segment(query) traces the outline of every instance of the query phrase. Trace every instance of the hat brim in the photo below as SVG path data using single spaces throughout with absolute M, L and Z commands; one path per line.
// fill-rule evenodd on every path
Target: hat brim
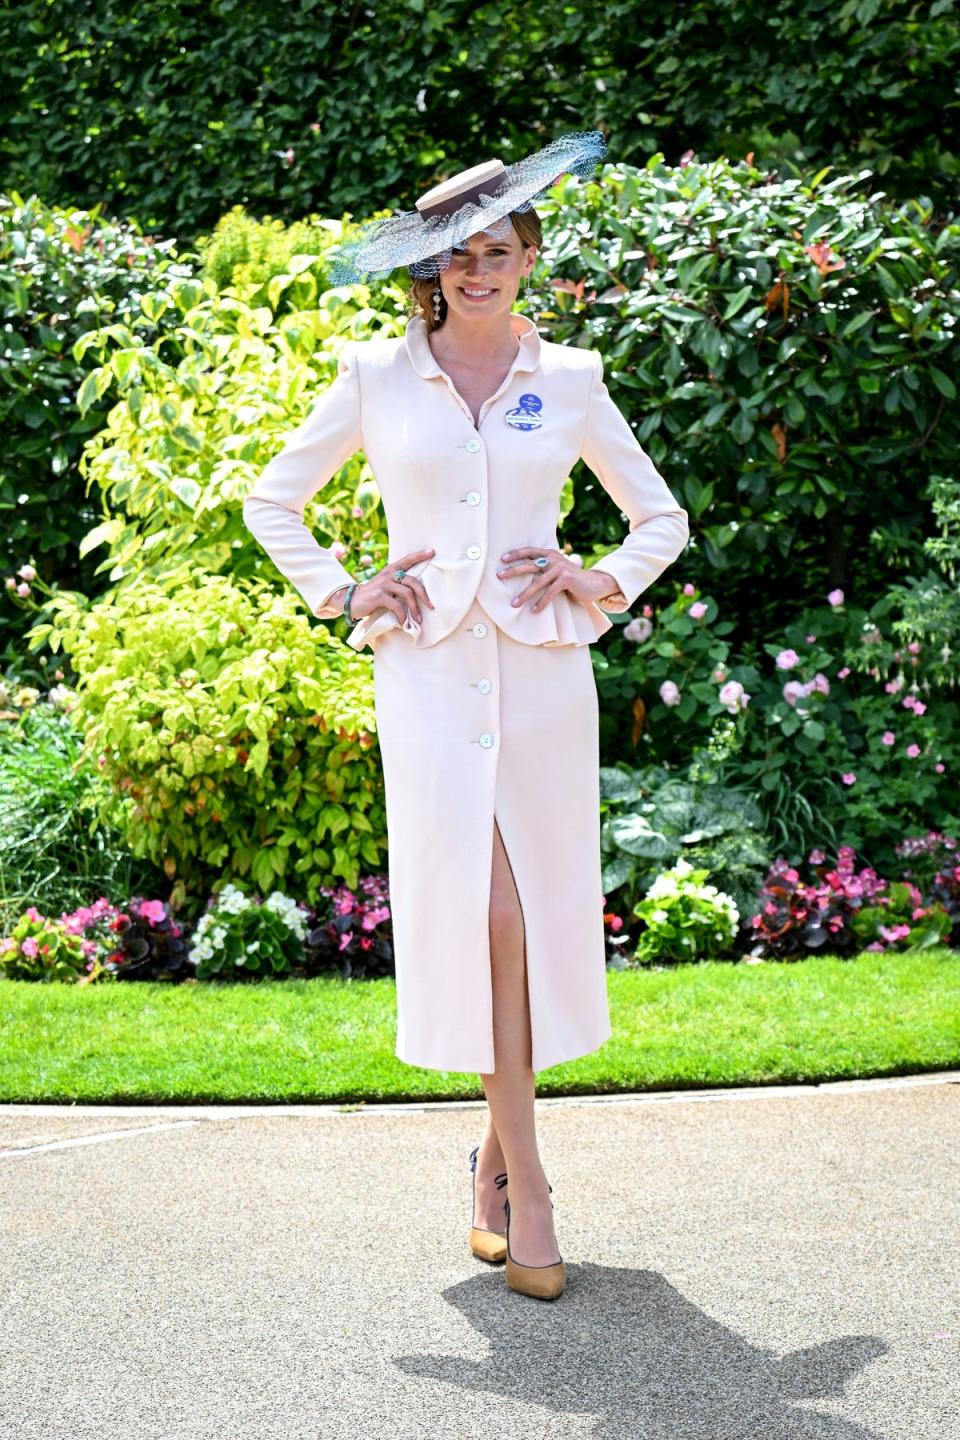
M 365 224 L 354 239 L 328 252 L 332 285 L 354 284 L 370 278 L 386 278 L 398 267 L 407 266 L 415 276 L 432 276 L 447 268 L 451 252 L 473 234 L 488 231 L 502 239 L 510 232 L 509 214 L 529 210 L 566 173 L 588 178 L 608 151 L 600 131 L 579 131 L 559 137 L 544 148 L 506 167 L 504 176 L 489 194 L 482 191 L 477 199 L 467 201 L 450 215 L 423 217 L 417 209 L 405 211 Z

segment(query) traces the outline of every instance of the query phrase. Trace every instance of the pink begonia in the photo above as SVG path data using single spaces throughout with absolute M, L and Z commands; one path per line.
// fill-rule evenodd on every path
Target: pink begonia
M 828 592 L 827 599 L 831 606 L 838 606 L 844 603 L 844 591 L 838 587 Z
M 881 735 L 881 740 L 884 745 L 890 746 L 894 744 L 896 738 L 894 732 L 887 730 Z
M 889 927 L 881 925 L 879 928 L 880 935 L 890 943 L 895 943 L 897 940 L 909 937 L 912 928 L 908 925 L 902 923 Z
M 632 618 L 623 628 L 623 635 L 625 639 L 637 644 L 643 643 L 652 633 L 652 621 L 646 617 L 640 616 Z
M 906 753 L 910 758 L 915 758 L 921 754 L 920 746 L 915 743 L 912 743 L 907 746 Z
M 675 683 L 670 680 L 666 680 L 660 685 L 659 690 L 660 697 L 664 704 L 668 706 L 674 706 L 678 704 L 681 698 L 679 689 Z
M 140 907 L 140 915 L 153 925 L 157 925 L 162 924 L 166 917 L 164 904 L 160 901 L 154 900 L 149 900 L 142 903 Z
M 944 773 L 945 767 L 942 762 L 938 762 L 934 765 L 934 769 L 936 773 Z
M 805 637 L 806 639 L 806 643 L 811 644 L 815 642 L 817 638 L 815 634 L 809 634 Z
M 826 857 L 825 853 L 822 849 L 816 848 L 809 853 L 808 862 L 812 865 L 819 865 L 823 863 Z
M 915 715 L 920 716 L 924 714 L 927 707 L 923 701 L 916 700 L 912 708 Z
M 903 708 L 912 708 L 917 702 L 916 696 L 911 693 L 905 696 L 902 701 Z
M 653 614 L 653 607 L 649 604 L 645 604 L 642 609 L 642 615 L 647 618 L 652 618 Z
M 855 783 L 857 778 L 855 772 L 844 772 L 841 776 L 842 782 L 847 785 L 851 785 Z
M 904 686 L 904 678 L 901 674 L 885 684 L 884 688 L 887 693 L 895 694 Z
M 842 679 L 846 678 L 850 673 L 850 667 L 845 666 L 837 672 L 837 678 Z
M 683 594 L 689 596 L 695 594 L 695 587 L 692 583 L 688 582 L 683 585 Z
M 36 939 L 28 936 L 22 941 L 21 946 L 22 953 L 28 956 L 35 957 L 39 952 L 38 945 Z
M 730 680 L 723 685 L 719 692 L 719 702 L 733 713 L 746 708 L 751 697 L 744 689 L 741 683 L 735 680 Z
M 776 667 L 783 669 L 788 669 L 792 668 L 799 663 L 799 657 L 794 649 L 788 648 L 779 652 L 776 658 Z

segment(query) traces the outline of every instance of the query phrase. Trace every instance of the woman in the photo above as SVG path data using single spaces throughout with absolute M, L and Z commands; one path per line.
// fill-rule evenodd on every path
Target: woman
M 542 234 L 533 203 L 562 173 L 589 174 L 606 148 L 598 132 L 574 132 L 508 168 L 493 160 L 460 173 L 421 196 L 416 209 L 374 223 L 340 253 L 334 280 L 347 281 L 408 266 L 417 307 L 402 337 L 347 343 L 339 353 L 338 376 L 284 448 L 265 468 L 244 504 L 245 522 L 317 616 L 347 615 L 350 646 L 373 650 L 375 704 L 385 784 L 397 994 L 397 1056 L 412 1065 L 480 1073 L 489 1107 L 484 1138 L 470 1155 L 475 1189 L 470 1246 L 481 1259 L 506 1260 L 507 1286 L 542 1299 L 558 1296 L 566 1284 L 535 1127 L 535 1071 L 594 1050 L 610 1037 L 600 872 L 598 704 L 589 645 L 678 557 L 688 538 L 687 518 L 607 392 L 599 353 L 543 340 L 530 320 L 511 312 L 521 283 L 533 268 Z M 357 449 L 363 449 L 381 491 L 393 558 L 378 574 L 359 581 L 304 528 L 303 506 Z M 602 563 L 585 570 L 558 547 L 556 531 L 561 486 L 580 456 L 630 520 L 629 535 Z

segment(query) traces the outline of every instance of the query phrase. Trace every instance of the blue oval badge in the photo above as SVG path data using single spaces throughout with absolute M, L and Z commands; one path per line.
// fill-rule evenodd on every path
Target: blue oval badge
M 523 431 L 531 431 L 539 429 L 543 425 L 542 408 L 542 398 L 532 393 L 526 393 L 520 396 L 518 405 L 505 413 L 505 422 L 513 428 Z

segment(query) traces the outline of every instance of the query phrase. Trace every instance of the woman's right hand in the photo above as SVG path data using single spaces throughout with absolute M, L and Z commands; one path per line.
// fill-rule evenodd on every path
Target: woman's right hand
M 371 579 L 358 583 L 353 593 L 350 615 L 356 620 L 369 616 L 375 609 L 384 608 L 393 612 L 402 626 L 406 617 L 406 607 L 410 608 L 414 619 L 419 623 L 423 617 L 420 608 L 421 601 L 435 609 L 419 577 L 407 574 L 400 582 L 393 577 L 398 568 L 405 569 L 434 555 L 435 549 L 431 548 L 408 553 L 390 562 Z

